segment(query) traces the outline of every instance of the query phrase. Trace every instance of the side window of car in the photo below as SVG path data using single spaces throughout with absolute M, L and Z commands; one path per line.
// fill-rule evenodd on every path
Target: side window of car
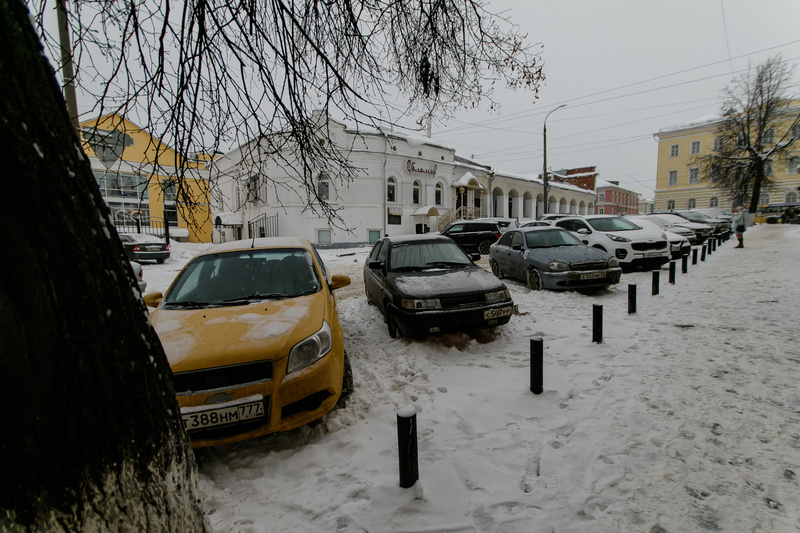
M 511 246 L 511 242 L 512 234 L 510 233 L 505 233 L 500 239 L 498 242 L 500 245 L 509 247 Z
M 375 260 L 377 261 L 384 262 L 386 261 L 388 250 L 389 247 L 386 241 L 383 241 L 379 244 L 381 245 L 379 249 Z
M 556 226 L 561 227 L 567 230 L 572 231 L 573 231 L 573 221 L 571 220 L 557 220 L 555 223 Z
M 512 243 L 512 247 L 518 245 L 522 247 L 524 243 L 523 242 L 523 237 L 521 233 L 516 231 L 512 232 L 509 232 L 513 234 Z
M 447 229 L 445 233 L 451 234 L 454 233 L 460 233 L 464 231 L 464 226 L 462 225 L 454 225 Z
M 591 233 L 591 231 L 588 226 L 587 224 L 582 221 L 573 221 L 573 231 L 577 232 L 578 231 L 582 229 L 585 229 Z
M 369 261 L 373 261 L 377 260 L 377 257 L 381 247 L 382 247 L 383 243 L 383 241 L 380 241 L 376 242 L 371 251 L 368 258 Z

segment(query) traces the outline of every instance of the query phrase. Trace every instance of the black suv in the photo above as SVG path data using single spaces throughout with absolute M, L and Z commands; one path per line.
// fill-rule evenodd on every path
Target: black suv
M 472 253 L 477 252 L 484 255 L 489 254 L 490 245 L 497 241 L 501 237 L 501 232 L 496 222 L 481 221 L 459 221 L 451 224 L 441 232 L 442 234 L 451 238 L 467 253 Z

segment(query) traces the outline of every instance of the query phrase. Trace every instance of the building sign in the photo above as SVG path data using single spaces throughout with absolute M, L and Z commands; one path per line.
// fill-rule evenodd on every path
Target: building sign
M 407 171 L 412 174 L 417 173 L 428 174 L 432 177 L 434 177 L 436 173 L 437 169 L 437 165 L 433 164 L 431 168 L 427 169 L 417 167 L 415 162 L 411 161 L 412 160 L 407 160 L 406 167 L 407 165 Z

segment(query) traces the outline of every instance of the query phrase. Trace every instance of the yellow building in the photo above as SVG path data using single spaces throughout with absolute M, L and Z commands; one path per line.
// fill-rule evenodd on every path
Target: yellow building
M 708 155 L 721 140 L 718 133 L 719 117 L 706 117 L 687 124 L 659 131 L 655 136 L 658 144 L 657 176 L 653 211 L 717 207 L 727 210 L 732 208 L 733 199 L 709 183 L 696 160 L 700 156 Z M 800 140 L 790 147 L 788 154 L 778 155 L 769 166 L 767 172 L 771 174 L 772 186 L 762 191 L 759 205 L 797 203 L 800 184 Z M 791 125 L 788 119 L 783 131 L 768 131 L 774 142 L 781 139 Z M 795 126 L 795 138 L 800 139 L 800 128 Z
M 163 230 L 166 221 L 171 238 L 193 242 L 211 242 L 212 224 L 209 200 L 209 173 L 206 166 L 214 157 L 204 156 L 188 160 L 132 122 L 115 113 L 81 123 L 83 148 L 88 157 L 102 194 L 113 215 L 115 224 L 135 227 L 137 220 L 142 225 Z M 176 186 L 179 166 L 185 162 L 188 169 L 185 174 L 184 187 L 185 194 L 179 194 Z

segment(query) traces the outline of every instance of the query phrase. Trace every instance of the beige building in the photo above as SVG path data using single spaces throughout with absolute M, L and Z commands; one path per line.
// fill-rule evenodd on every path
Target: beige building
M 733 200 L 722 191 L 710 185 L 696 161 L 699 156 L 708 155 L 720 141 L 718 133 L 719 118 L 707 116 L 684 125 L 662 130 L 654 135 L 658 143 L 657 176 L 654 203 L 654 210 L 685 209 L 716 207 L 731 209 Z M 797 203 L 800 184 L 800 140 L 791 145 L 790 153 L 779 156 L 769 164 L 768 171 L 774 184 L 762 192 L 759 205 Z M 769 131 L 770 137 L 774 142 L 782 138 L 791 124 L 788 120 L 783 131 Z M 794 137 L 800 139 L 800 127 L 795 127 Z

